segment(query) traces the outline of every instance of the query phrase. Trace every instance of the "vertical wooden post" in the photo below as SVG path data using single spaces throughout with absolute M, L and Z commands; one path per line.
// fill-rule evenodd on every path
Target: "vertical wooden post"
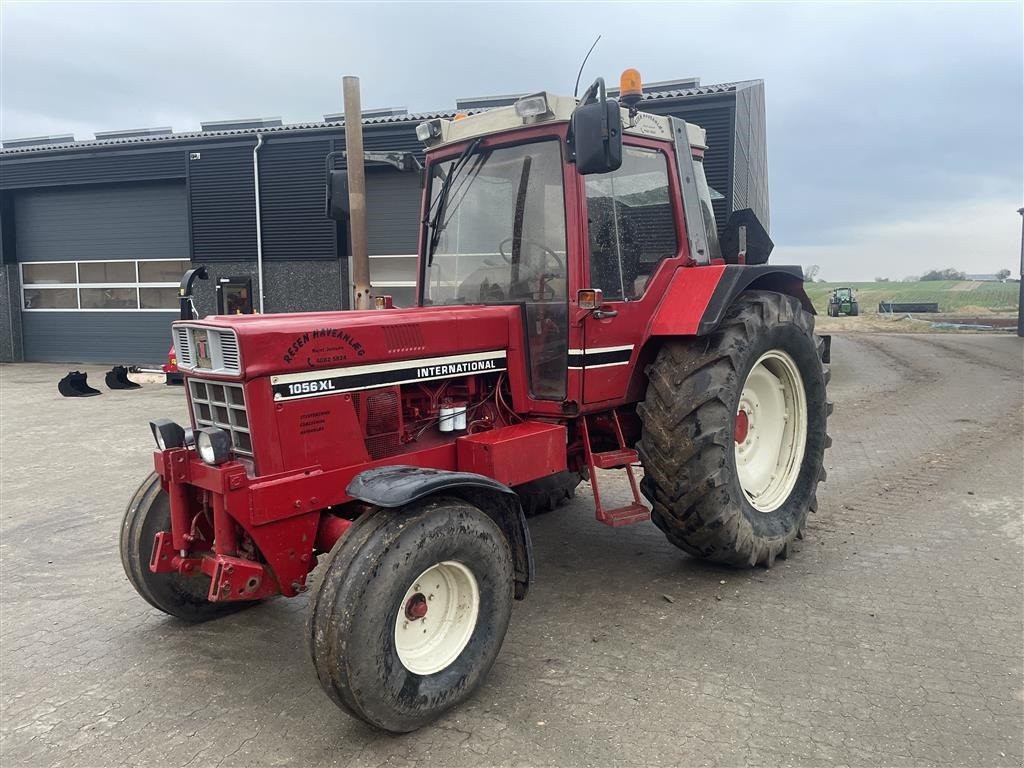
M 349 219 L 353 292 L 355 309 L 370 309 L 370 275 L 367 240 L 365 178 L 359 78 L 346 75 L 343 79 L 343 89 L 345 120 L 346 163 L 349 194 Z

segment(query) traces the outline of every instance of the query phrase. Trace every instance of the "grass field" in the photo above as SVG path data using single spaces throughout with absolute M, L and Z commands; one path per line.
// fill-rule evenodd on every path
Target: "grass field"
M 824 315 L 828 297 L 832 289 L 838 287 L 851 287 L 855 291 L 862 314 L 877 313 L 879 301 L 912 302 L 938 302 L 940 311 L 945 313 L 963 311 L 986 310 L 1000 312 L 1010 311 L 1014 312 L 1017 308 L 1019 284 L 1012 283 L 958 281 L 928 281 L 924 282 L 894 283 L 865 282 L 857 283 L 809 283 L 804 286 L 816 309 Z

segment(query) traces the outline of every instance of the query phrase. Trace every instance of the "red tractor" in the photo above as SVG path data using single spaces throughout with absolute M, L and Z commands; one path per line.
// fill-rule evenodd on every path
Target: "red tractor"
M 535 574 L 526 515 L 558 506 L 589 478 L 599 522 L 615 527 L 651 519 L 673 544 L 692 555 L 735 566 L 769 565 L 789 554 L 815 504 L 826 446 L 828 339 L 814 336 L 814 317 L 798 267 L 765 265 L 772 242 L 748 210 L 734 214 L 720 239 L 702 166 L 706 132 L 681 120 L 637 112 L 640 88 L 623 88 L 621 108 L 598 79 L 580 100 L 540 93 L 477 115 L 422 123 L 416 133 L 427 146 L 417 306 L 398 310 L 379 296 L 380 310 L 212 317 L 174 322 L 172 335 L 192 418 L 187 428 L 166 420 L 153 421 L 155 472 L 141 484 L 128 506 L 121 532 L 121 555 L 129 581 L 152 606 L 187 621 L 209 620 L 279 594 L 290 598 L 304 592 L 318 563 L 322 573 L 310 598 L 309 647 L 319 680 L 332 701 L 354 716 L 389 732 L 413 731 L 471 695 L 496 661 L 515 600 L 524 598 Z M 633 501 L 610 509 L 598 489 L 610 469 L 625 473 Z

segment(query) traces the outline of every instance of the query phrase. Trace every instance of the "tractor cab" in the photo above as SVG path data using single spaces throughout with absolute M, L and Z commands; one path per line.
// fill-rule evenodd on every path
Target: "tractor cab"
M 597 80 L 580 101 L 543 92 L 524 97 L 511 106 L 422 123 L 416 133 L 428 147 L 418 295 L 420 306 L 520 305 L 529 360 L 530 396 L 541 413 L 546 403 L 600 403 L 625 396 L 636 345 L 677 268 L 722 262 L 711 191 L 702 168 L 707 136 L 704 129 L 680 120 L 635 111 L 636 89 L 622 88 L 628 110 L 605 96 L 603 81 Z

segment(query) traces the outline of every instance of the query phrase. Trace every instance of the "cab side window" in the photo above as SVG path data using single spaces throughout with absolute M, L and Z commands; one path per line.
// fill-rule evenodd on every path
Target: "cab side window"
M 600 289 L 607 300 L 631 300 L 639 298 L 644 292 L 647 282 L 661 260 L 675 256 L 678 252 L 674 213 L 670 196 L 667 156 L 658 151 L 628 146 L 623 148 L 623 164 L 616 172 L 586 177 L 585 183 L 588 220 L 590 261 L 590 287 Z

